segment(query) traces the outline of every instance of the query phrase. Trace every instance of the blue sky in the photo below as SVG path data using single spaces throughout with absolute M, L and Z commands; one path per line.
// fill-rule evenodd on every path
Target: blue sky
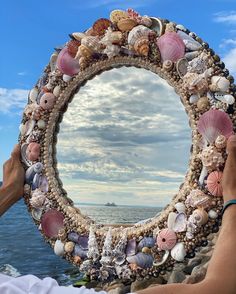
M 170 0 L 160 1 L 149 0 L 125 1 L 104 0 L 98 1 L 89 0 L 85 1 L 44 1 L 25 1 L 10 1 L 1 2 L 0 21 L 1 49 L 0 66 L 0 134 L 1 138 L 0 151 L 0 166 L 7 159 L 14 145 L 17 141 L 19 125 L 22 111 L 26 103 L 28 92 L 34 85 L 48 61 L 54 47 L 64 44 L 68 39 L 68 34 L 77 31 L 82 31 L 90 27 L 97 18 L 108 17 L 111 9 L 125 9 L 130 7 L 135 9 L 143 15 L 159 16 L 183 25 L 200 36 L 204 40 L 222 57 L 232 74 L 236 77 L 236 0 L 177 1 Z M 0 170 L 0 180 L 3 174 Z

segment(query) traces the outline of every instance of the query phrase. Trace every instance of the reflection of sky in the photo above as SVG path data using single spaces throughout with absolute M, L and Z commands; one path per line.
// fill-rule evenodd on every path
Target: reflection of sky
M 104 203 L 113 201 L 118 204 L 155 205 L 166 205 L 176 192 L 184 177 L 187 167 L 189 155 L 191 132 L 188 125 L 188 119 L 180 100 L 171 87 L 165 81 L 149 71 L 132 67 L 128 68 L 115 69 L 103 73 L 87 83 L 75 96 L 66 113 L 61 124 L 57 147 L 59 173 L 69 197 L 78 202 Z

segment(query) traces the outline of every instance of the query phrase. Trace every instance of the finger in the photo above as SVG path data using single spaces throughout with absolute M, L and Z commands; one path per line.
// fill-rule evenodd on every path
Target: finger
M 14 159 L 18 159 L 19 161 L 20 157 L 21 149 L 19 144 L 16 144 L 11 154 L 11 157 Z
M 236 135 L 231 135 L 233 136 L 230 136 L 227 142 L 227 151 L 229 154 L 231 150 L 232 151 L 235 152 L 236 150 Z

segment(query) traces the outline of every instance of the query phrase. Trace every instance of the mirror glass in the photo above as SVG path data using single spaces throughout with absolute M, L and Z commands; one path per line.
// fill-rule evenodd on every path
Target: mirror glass
M 104 72 L 90 80 L 74 96 L 61 122 L 57 145 L 57 155 L 59 175 L 68 194 L 84 215 L 88 215 L 98 223 L 110 224 L 133 223 L 153 217 L 159 213 L 162 208 L 166 206 L 177 192 L 186 174 L 190 154 L 191 140 L 191 130 L 188 124 L 188 118 L 179 97 L 168 83 L 157 75 L 147 70 L 133 67 L 123 67 Z

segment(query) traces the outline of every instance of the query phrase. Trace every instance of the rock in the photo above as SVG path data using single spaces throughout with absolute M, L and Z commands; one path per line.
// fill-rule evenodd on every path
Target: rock
M 187 277 L 183 282 L 183 283 L 190 284 L 194 284 L 200 282 L 204 279 L 206 274 L 207 268 L 202 266 L 203 265 L 198 265 L 200 266 L 196 266 L 193 270 L 191 276 Z
M 150 286 L 150 285 L 154 285 L 155 283 L 155 285 L 159 284 L 159 285 L 164 283 L 164 280 L 160 277 L 156 278 L 151 278 L 147 280 L 143 280 L 139 281 L 137 280 L 131 284 L 131 287 L 130 292 L 136 292 L 140 290 L 144 289 Z
M 110 294 L 120 294 L 125 292 L 122 292 L 122 289 L 124 288 L 118 287 L 113 289 L 112 289 L 107 292 Z
M 99 283 L 98 281 L 93 280 L 91 281 L 86 284 L 86 288 L 91 289 L 89 288 L 94 288 L 98 287 Z
M 183 270 L 184 273 L 188 275 L 191 275 L 193 268 L 199 265 L 200 263 L 201 265 L 202 258 L 200 257 L 195 257 L 195 258 L 190 260 L 188 264 Z
M 181 271 L 174 270 L 171 274 L 167 283 L 167 284 L 176 283 L 182 283 L 182 281 L 184 281 L 186 277 L 184 273 Z
M 104 287 L 104 290 L 110 293 L 110 291 L 117 291 L 112 294 L 118 293 L 116 294 L 120 293 L 119 294 L 122 292 L 123 293 L 122 291 L 125 286 L 123 285 L 125 284 L 119 283 L 115 283 L 111 284 L 106 287 Z

